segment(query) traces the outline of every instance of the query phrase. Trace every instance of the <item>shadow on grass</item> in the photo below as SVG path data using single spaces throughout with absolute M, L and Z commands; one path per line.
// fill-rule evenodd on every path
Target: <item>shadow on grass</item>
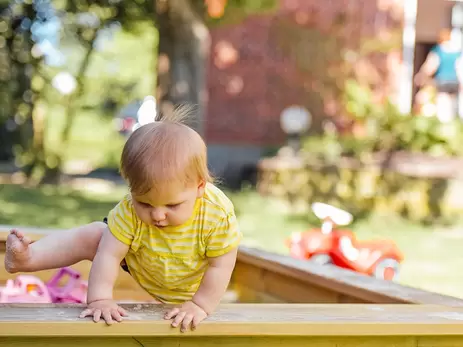
M 102 220 L 115 205 L 123 195 L 119 192 L 104 194 L 93 194 L 76 191 L 65 187 L 46 186 L 39 188 L 27 188 L 17 185 L 2 185 L 0 192 L 0 224 L 31 226 L 57 228 L 68 228 L 98 220 Z

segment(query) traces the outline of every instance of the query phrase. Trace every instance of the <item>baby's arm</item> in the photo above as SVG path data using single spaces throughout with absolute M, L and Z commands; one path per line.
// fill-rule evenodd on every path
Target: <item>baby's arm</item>
M 193 297 L 193 302 L 204 310 L 208 315 L 215 311 L 223 296 L 228 287 L 235 264 L 237 255 L 238 248 L 235 248 L 225 254 L 217 257 L 212 257 L 208 258 L 209 262 L 209 266 L 204 275 L 202 281 L 198 290 Z
M 104 233 L 101 240 L 90 271 L 88 292 L 87 297 L 88 309 L 81 314 L 81 317 L 89 316 L 93 316 L 95 321 L 99 321 L 101 315 L 108 324 L 112 323 L 112 319 L 118 321 L 122 320 L 121 315 L 126 315 L 124 310 L 117 305 L 113 300 L 113 288 L 119 272 L 120 263 L 128 251 L 129 247 L 114 237 L 107 227 Z
M 106 229 L 101 240 L 90 271 L 89 280 L 89 285 L 87 299 L 87 303 L 91 303 L 96 301 L 103 300 L 112 299 L 113 293 L 113 287 L 118 275 L 121 262 L 129 250 L 129 246 L 121 242 L 113 236 L 109 229 Z
M 238 247 L 242 236 L 237 223 L 235 213 L 229 213 L 212 229 L 206 239 L 206 256 L 209 263 L 198 289 L 191 301 L 186 302 L 182 305 L 167 312 L 165 319 L 173 319 L 172 326 L 176 327 L 181 325 L 181 330 L 185 331 L 191 324 L 193 329 L 203 320 L 215 310 L 219 303 L 229 284 L 236 260 Z

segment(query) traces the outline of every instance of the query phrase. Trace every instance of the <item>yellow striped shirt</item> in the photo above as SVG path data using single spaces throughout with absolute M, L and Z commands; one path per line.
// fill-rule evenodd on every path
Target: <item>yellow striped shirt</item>
M 137 216 L 133 207 L 130 194 L 128 195 L 111 210 L 108 216 L 108 226 L 113 235 L 119 240 L 130 247 L 125 259 L 131 275 L 145 290 L 158 300 L 165 303 L 178 303 L 191 300 L 199 286 L 208 264 L 207 258 L 220 256 L 237 247 L 242 237 L 235 215 L 233 204 L 219 188 L 207 183 L 204 196 L 196 201 L 193 215 L 187 222 L 178 227 L 165 227 L 161 229 L 144 223 Z

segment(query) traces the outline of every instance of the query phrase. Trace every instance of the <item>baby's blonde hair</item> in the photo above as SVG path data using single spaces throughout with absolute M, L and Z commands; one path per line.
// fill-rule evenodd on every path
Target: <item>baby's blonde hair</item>
M 121 157 L 121 174 L 127 180 L 131 192 L 142 196 L 153 189 L 157 191 L 169 187 L 173 184 L 185 186 L 202 181 L 211 182 L 212 180 L 207 164 L 207 151 L 206 144 L 198 133 L 185 124 L 194 115 L 192 106 L 180 106 L 170 113 L 163 115 L 155 122 L 144 125 L 133 132 L 124 146 Z

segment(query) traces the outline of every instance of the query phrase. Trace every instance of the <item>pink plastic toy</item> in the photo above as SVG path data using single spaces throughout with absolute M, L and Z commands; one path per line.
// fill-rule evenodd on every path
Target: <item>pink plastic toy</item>
M 87 281 L 80 280 L 81 274 L 71 268 L 65 267 L 67 268 L 61 268 L 46 284 L 49 293 L 53 303 L 86 303 L 88 285 Z M 70 277 L 64 285 L 60 285 L 59 283 L 66 275 Z
M 46 286 L 41 280 L 34 276 L 26 275 L 20 275 L 14 280 L 8 279 L 5 287 L 0 287 L 0 303 L 51 303 L 52 301 Z

